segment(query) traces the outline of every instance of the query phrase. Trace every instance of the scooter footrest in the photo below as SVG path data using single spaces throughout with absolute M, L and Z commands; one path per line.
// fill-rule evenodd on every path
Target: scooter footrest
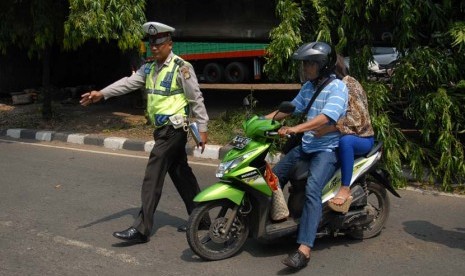
M 278 232 L 284 232 L 286 233 L 295 231 L 298 229 L 299 221 L 292 218 L 288 218 L 287 220 L 282 222 L 276 223 L 271 223 L 266 225 L 266 232 L 270 235 L 272 235 Z
M 354 226 L 364 225 L 368 220 L 368 214 L 369 213 L 364 210 L 354 210 L 344 214 L 340 213 L 342 214 L 335 215 L 332 221 L 331 225 L 333 229 L 344 229 L 349 227 Z

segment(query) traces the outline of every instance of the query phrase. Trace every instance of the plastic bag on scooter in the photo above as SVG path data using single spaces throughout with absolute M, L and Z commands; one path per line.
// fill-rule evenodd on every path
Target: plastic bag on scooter
M 270 214 L 272 220 L 277 221 L 286 220 L 289 215 L 289 210 L 281 188 L 280 187 L 278 179 L 276 175 L 272 172 L 271 168 L 267 162 L 266 166 L 265 179 L 272 191 L 272 198 Z

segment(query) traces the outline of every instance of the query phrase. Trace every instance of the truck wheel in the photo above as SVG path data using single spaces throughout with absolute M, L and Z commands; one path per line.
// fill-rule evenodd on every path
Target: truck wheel
M 223 66 L 217 63 L 210 63 L 206 64 L 203 70 L 203 74 L 206 82 L 209 83 L 219 83 L 221 82 L 224 71 L 224 70 Z
M 233 62 L 229 64 L 228 64 L 225 69 L 225 80 L 229 83 L 241 83 L 248 80 L 249 75 L 249 71 L 248 69 L 243 63 L 239 62 Z

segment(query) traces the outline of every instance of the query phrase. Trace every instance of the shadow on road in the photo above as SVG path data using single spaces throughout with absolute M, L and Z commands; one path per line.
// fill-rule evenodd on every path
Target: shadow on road
M 242 250 L 240 250 L 238 254 L 242 252 L 246 252 L 257 259 L 276 256 L 282 256 L 283 260 L 289 253 L 291 253 L 298 248 L 295 236 L 289 236 L 267 243 L 263 243 L 253 239 L 249 238 L 246 242 Z M 341 236 L 342 237 L 328 237 L 318 238 L 315 243 L 314 251 L 319 251 L 328 250 L 335 246 L 349 246 L 347 245 L 358 243 L 364 241 L 356 240 Z M 205 262 L 200 258 L 189 248 L 187 248 L 182 252 L 181 259 L 187 262 Z M 277 275 L 287 275 L 296 273 L 298 271 L 285 267 L 283 269 L 277 272 Z M 223 261 L 214 261 L 218 263 Z
M 427 221 L 417 220 L 419 221 L 408 221 L 403 223 L 405 231 L 409 234 L 418 239 L 428 242 L 432 242 L 445 245 L 451 248 L 456 248 L 460 249 L 465 250 L 465 228 L 455 228 L 457 231 L 446 230 L 441 227 L 431 223 Z
M 156 211 L 154 217 L 154 226 L 152 235 L 160 228 L 164 226 L 169 225 L 175 227 L 177 227 L 185 222 L 185 220 L 175 216 L 169 214 L 162 211 Z M 125 210 L 124 210 L 102 218 L 89 223 L 84 225 L 78 226 L 76 230 L 87 228 L 92 226 L 98 224 L 114 220 L 129 215 L 136 219 L 139 212 L 140 208 L 130 208 Z M 123 228 L 126 226 L 121 226 Z

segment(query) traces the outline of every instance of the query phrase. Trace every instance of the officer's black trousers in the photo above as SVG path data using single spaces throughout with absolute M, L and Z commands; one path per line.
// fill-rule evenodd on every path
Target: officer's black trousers
M 134 227 L 143 234 L 148 236 L 151 234 L 153 225 L 153 217 L 161 196 L 162 190 L 167 172 L 168 172 L 178 192 L 181 196 L 185 204 L 188 214 L 190 214 L 195 206 L 193 200 L 196 194 L 200 192 L 199 186 L 193 173 L 187 162 L 187 156 L 185 148 L 187 141 L 187 133 L 181 128 L 175 129 L 171 126 L 165 126 L 154 131 L 154 136 L 155 144 L 150 154 L 142 186 L 141 194 L 142 206 L 139 215 L 134 224 Z

